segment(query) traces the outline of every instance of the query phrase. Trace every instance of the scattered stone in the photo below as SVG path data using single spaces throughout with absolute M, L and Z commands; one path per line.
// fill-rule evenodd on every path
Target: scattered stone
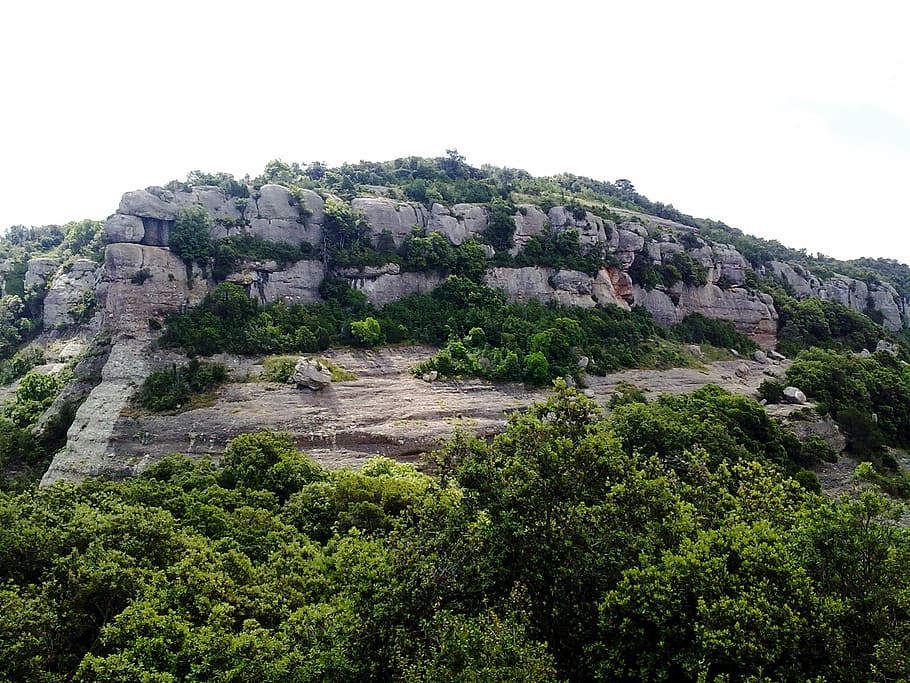
M 876 346 L 875 351 L 877 352 L 881 351 L 885 351 L 892 354 L 892 355 L 896 355 L 896 350 L 893 344 L 885 340 L 879 340 Z
M 700 345 L 696 344 L 690 344 L 685 347 L 688 352 L 697 358 L 704 359 L 705 355 Z
M 589 388 L 587 388 L 583 390 L 583 395 L 588 398 L 591 399 L 595 398 L 595 394 L 596 395 L 594 390 Z
M 729 348 L 730 353 L 737 357 L 740 355 L 739 352 L 735 349 L 731 348 L 730 350 Z
M 742 379 L 750 375 L 750 370 L 749 366 L 745 363 L 740 363 L 736 368 L 734 372 L 736 376 Z
M 323 389 L 331 383 L 331 374 L 330 370 L 317 361 L 312 361 L 304 357 L 298 359 L 291 382 L 295 384 L 298 389 L 305 387 L 315 391 Z
M 583 371 L 588 367 L 589 362 L 589 358 L 586 356 L 580 356 L 578 359 L 577 366 L 578 370 Z
M 765 365 L 768 361 L 768 356 L 761 350 L 756 350 L 753 355 L 753 359 L 757 362 Z
M 799 389 L 792 386 L 788 386 L 783 389 L 783 396 L 784 402 L 794 404 L 801 405 L 807 403 L 807 396 Z
M 438 377 L 438 371 L 433 370 L 427 373 L 424 373 L 421 377 L 422 380 L 429 383 L 435 381 Z
M 781 361 L 786 360 L 785 356 L 775 350 L 770 350 L 772 351 L 767 352 L 767 356 L 773 360 L 777 361 Z
M 574 388 L 576 387 L 576 383 L 573 377 L 569 375 L 566 375 L 563 379 L 565 382 L 568 388 Z

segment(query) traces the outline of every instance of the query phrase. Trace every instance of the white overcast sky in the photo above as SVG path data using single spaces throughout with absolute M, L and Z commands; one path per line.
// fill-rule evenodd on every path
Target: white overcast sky
M 910 4 L 903 2 L 643 2 L 510 2 L 462 0 L 458 2 L 228 2 L 181 1 L 57 2 L 33 0 L 6 4 L 0 26 L 0 228 L 108 216 L 124 191 L 184 178 L 191 169 L 257 175 L 268 160 L 340 162 L 441 154 L 455 147 L 472 163 L 514 166 L 538 175 L 567 171 L 607 180 L 629 178 L 641 193 L 694 215 L 719 219 L 744 231 L 838 257 L 879 256 L 910 262 L 910 215 L 902 204 L 910 184 Z

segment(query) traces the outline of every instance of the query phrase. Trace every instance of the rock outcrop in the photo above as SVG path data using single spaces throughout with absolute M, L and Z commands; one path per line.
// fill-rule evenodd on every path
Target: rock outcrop
M 97 284 L 99 267 L 95 262 L 85 259 L 78 259 L 56 276 L 51 284 L 44 302 L 43 324 L 45 329 L 51 329 L 70 326 L 78 322 L 74 317 L 74 311 L 78 305 L 86 306 L 86 297 L 93 301 Z

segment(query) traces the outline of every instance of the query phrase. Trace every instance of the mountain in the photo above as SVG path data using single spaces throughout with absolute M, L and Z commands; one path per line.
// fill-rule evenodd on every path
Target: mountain
M 174 450 L 215 455 L 253 419 L 219 420 L 193 410 L 169 421 L 161 417 L 152 433 L 135 405 L 136 390 L 155 372 L 186 362 L 177 348 L 204 355 L 226 351 L 281 353 L 322 350 L 333 344 L 415 341 L 440 345 L 471 332 L 468 327 L 415 333 L 415 316 L 387 312 L 399 301 L 430 296 L 453 275 L 464 279 L 475 298 L 501 289 L 495 311 L 519 311 L 508 306 L 558 305 L 592 312 L 570 324 L 550 321 L 545 328 L 511 332 L 476 328 L 497 340 L 492 351 L 471 354 L 467 374 L 547 383 L 550 377 L 641 366 L 647 353 L 635 337 L 672 337 L 697 317 L 725 321 L 766 348 L 773 346 L 779 333 L 786 352 L 811 343 L 836 343 L 858 351 L 902 332 L 910 319 L 907 302 L 910 269 L 896 262 L 867 260 L 839 262 L 747 236 L 720 223 L 696 219 L 639 195 L 627 179 L 610 183 L 569 175 L 538 179 L 518 169 L 469 167 L 455 151 L 436 159 L 409 158 L 331 168 L 271 162 L 259 178 L 238 180 L 226 174 L 191 173 L 186 181 L 126 192 L 116 211 L 103 224 L 91 221 L 41 228 L 14 228 L 6 235 L 0 266 L 7 324 L 4 352 L 10 378 L 28 366 L 16 346 L 30 338 L 46 359 L 71 364 L 73 376 L 28 425 L 43 440 L 36 450 L 60 449 L 42 481 L 132 475 Z M 205 323 L 201 312 L 179 336 L 174 317 L 204 310 L 224 322 L 233 291 L 242 291 L 259 317 L 241 346 Z M 280 317 L 288 309 L 336 302 L 336 317 L 278 331 Z M 397 455 L 426 449 L 433 441 L 425 434 L 410 444 L 382 449 Z M 311 449 L 330 435 L 304 440 L 305 426 L 284 425 Z M 249 365 L 235 355 L 227 360 L 235 377 L 249 374 Z M 354 333 L 371 319 L 377 323 L 375 341 Z M 526 405 L 536 394 L 531 390 L 512 406 Z M 485 433 L 501 430 L 505 422 L 493 420 Z M 646 323 L 633 316 L 644 310 L 651 316 Z M 364 442 L 380 449 L 375 433 Z M 529 338 L 553 330 L 547 340 Z M 436 360 L 427 369 L 444 370 Z

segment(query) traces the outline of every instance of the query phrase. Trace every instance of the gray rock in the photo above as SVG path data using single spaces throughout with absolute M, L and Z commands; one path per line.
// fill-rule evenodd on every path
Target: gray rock
M 877 352 L 881 351 L 885 351 L 894 355 L 897 355 L 897 352 L 893 343 L 889 342 L 885 340 L 879 340 L 876 346 L 875 351 Z
M 813 295 L 813 291 L 808 280 L 795 270 L 789 264 L 778 261 L 771 261 L 769 265 L 774 275 L 785 284 L 788 285 L 795 296 L 801 298 Z
M 742 379 L 748 377 L 751 373 L 749 366 L 745 363 L 741 363 L 734 369 L 734 374 L 738 377 Z
M 700 359 L 704 359 L 705 355 L 699 344 L 690 344 L 685 347 L 687 351 L 695 357 Z
M 296 384 L 298 389 L 307 388 L 315 391 L 323 389 L 331 383 L 331 374 L 330 370 L 317 361 L 312 361 L 304 357 L 300 357 L 296 363 L 294 372 L 289 382 Z
M 24 287 L 27 295 L 31 292 L 37 292 L 46 289 L 50 278 L 56 271 L 59 266 L 59 262 L 55 259 L 43 257 L 29 259 L 24 277 Z
M 582 393 L 586 397 L 590 399 L 591 399 L 595 398 L 596 394 L 596 393 L 593 389 L 589 388 L 585 388 Z
M 586 370 L 589 364 L 590 360 L 587 356 L 579 356 L 577 363 L 577 367 L 580 372 Z
M 137 243 L 141 242 L 145 234 L 145 229 L 141 218 L 133 215 L 118 214 L 114 214 L 106 220 L 104 228 L 105 235 L 109 243 L 127 242 L 132 243 Z
M 761 350 L 756 350 L 753 354 L 753 360 L 759 363 L 764 364 L 768 363 L 768 356 Z
M 785 356 L 775 350 L 770 350 L 767 354 L 769 358 L 776 361 L 780 361 L 787 360 Z
M 638 252 L 642 250 L 644 246 L 644 238 L 640 235 L 630 230 L 620 228 L 618 231 L 618 243 L 617 250 L 625 252 Z
M 124 193 L 119 206 L 118 213 L 166 221 L 172 221 L 176 219 L 180 207 L 176 204 L 174 194 L 160 187 L 150 187 L 144 190 L 133 191 Z
M 370 229 L 374 242 L 380 238 L 384 232 L 388 232 L 391 236 L 396 247 L 399 247 L 410 234 L 414 226 L 427 227 L 427 217 L 423 207 L 386 198 L 355 198 L 351 203 L 352 208 L 357 211 L 361 211 L 366 222 Z
M 799 389 L 792 386 L 788 386 L 783 389 L 783 398 L 784 402 L 793 404 L 802 405 L 807 402 L 807 396 Z
M 63 272 L 55 277 L 49 288 L 44 302 L 43 323 L 45 329 L 50 329 L 66 327 L 72 325 L 76 322 L 72 315 L 73 308 L 82 303 L 87 292 L 93 292 L 98 281 L 97 272 L 98 264 L 86 259 L 79 259 L 72 264 Z

